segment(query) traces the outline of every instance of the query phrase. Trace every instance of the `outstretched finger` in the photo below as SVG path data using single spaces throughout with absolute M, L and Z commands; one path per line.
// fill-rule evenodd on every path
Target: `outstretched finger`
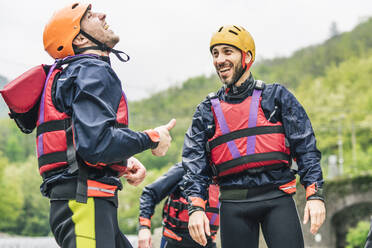
M 176 119 L 171 119 L 167 125 L 166 123 L 166 127 L 169 132 L 173 127 L 174 129 L 174 127 L 176 124 Z
M 308 222 L 309 218 L 309 210 L 307 205 L 305 206 L 304 215 L 303 224 L 306 224 Z

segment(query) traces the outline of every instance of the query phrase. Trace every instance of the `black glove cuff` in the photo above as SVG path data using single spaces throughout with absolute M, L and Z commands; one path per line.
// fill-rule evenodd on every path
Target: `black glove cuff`
M 188 215 L 191 216 L 191 214 L 195 212 L 196 211 L 203 211 L 204 213 L 204 209 L 202 207 L 189 205 L 188 210 Z
M 322 188 L 317 188 L 317 189 L 316 193 L 308 197 L 307 200 L 322 200 L 324 203 L 324 199 L 323 190 Z
M 138 231 L 143 229 L 147 229 L 151 230 L 152 229 L 148 226 L 144 225 L 139 225 L 138 227 Z

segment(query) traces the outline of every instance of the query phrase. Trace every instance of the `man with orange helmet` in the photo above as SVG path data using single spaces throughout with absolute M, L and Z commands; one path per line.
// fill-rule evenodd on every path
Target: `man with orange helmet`
M 123 59 L 120 55 L 125 53 L 112 48 L 119 42 L 119 36 L 109 29 L 105 14 L 92 11 L 90 4 L 74 3 L 56 12 L 45 27 L 43 38 L 45 49 L 56 61 L 49 70 L 40 102 L 37 123 L 37 149 L 40 173 L 43 178 L 41 192 L 51 200 L 50 211 L 50 226 L 57 242 L 61 247 L 67 248 L 132 247 L 125 236 L 119 230 L 117 218 L 117 192 L 123 188 L 119 177 L 124 176 L 129 183 L 136 186 L 144 180 L 146 170 L 143 165 L 132 156 L 150 148 L 154 156 L 164 156 L 170 145 L 171 138 L 169 132 L 175 125 L 174 119 L 164 126 L 142 132 L 136 132 L 128 129 L 128 112 L 127 101 L 119 79 L 111 67 L 108 55 L 112 51 L 121 61 L 126 61 L 130 58 Z
M 220 218 L 222 247 L 250 247 L 254 248 L 258 247 L 259 228 L 261 227 L 268 247 L 281 248 L 304 248 L 303 236 L 295 204 L 292 197 L 296 190 L 296 173 L 300 174 L 300 180 L 306 189 L 306 203 L 304 220 L 305 224 L 310 216 L 311 222 L 310 231 L 315 235 L 325 218 L 325 210 L 322 192 L 323 179 L 320 164 L 321 155 L 317 147 L 314 133 L 305 111 L 298 101 L 286 88 L 279 84 L 266 84 L 253 78 L 250 68 L 255 58 L 255 45 L 252 37 L 242 26 L 223 26 L 211 37 L 210 50 L 217 73 L 224 85 L 216 94 L 212 93 L 197 107 L 191 126 L 186 133 L 183 151 L 183 165 L 186 171 L 185 179 L 185 192 L 190 203 L 189 210 L 189 231 L 194 240 L 202 245 L 206 245 L 206 236 L 211 235 L 205 211 L 206 187 L 213 178 L 220 187 Z M 291 167 L 292 158 L 297 161 L 298 171 Z

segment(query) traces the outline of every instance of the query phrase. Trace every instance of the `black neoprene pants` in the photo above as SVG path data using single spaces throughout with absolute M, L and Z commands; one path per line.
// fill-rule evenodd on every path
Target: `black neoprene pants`
M 261 226 L 266 243 L 269 248 L 303 248 L 304 244 L 302 232 L 296 207 L 292 196 L 287 195 L 282 197 L 266 200 L 253 202 L 233 201 L 222 201 L 220 211 L 221 244 L 223 248 L 257 248 L 259 244 L 259 226 Z
M 63 248 L 132 248 L 131 244 L 119 229 L 117 218 L 117 208 L 113 203 L 103 198 L 95 198 L 89 197 L 87 203 L 79 203 L 74 200 L 51 200 L 50 221 L 51 229 L 59 246 Z

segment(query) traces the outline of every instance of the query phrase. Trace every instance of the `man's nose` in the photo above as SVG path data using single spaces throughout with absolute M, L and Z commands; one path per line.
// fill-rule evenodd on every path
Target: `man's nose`
M 216 64 L 223 64 L 224 63 L 226 59 L 224 55 L 222 54 L 217 54 L 219 55 L 215 57 L 215 60 Z
M 102 13 L 98 13 L 98 17 L 100 20 L 104 20 L 106 18 L 106 14 Z

